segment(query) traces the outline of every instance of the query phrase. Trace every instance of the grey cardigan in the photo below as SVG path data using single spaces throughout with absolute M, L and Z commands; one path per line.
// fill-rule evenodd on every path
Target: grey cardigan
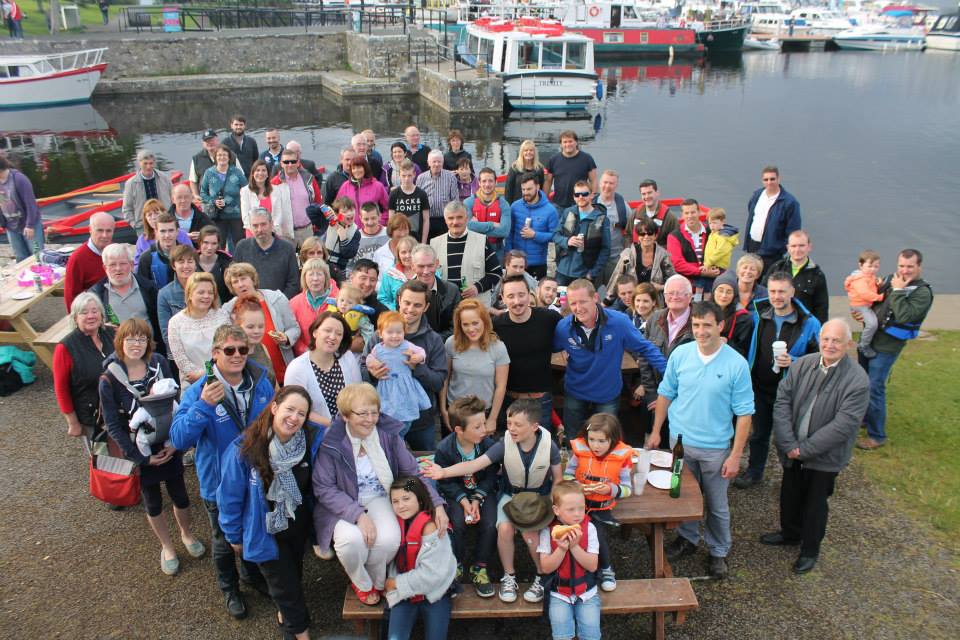
M 616 280 L 626 272 L 626 262 L 629 261 L 631 266 L 629 273 L 635 274 L 637 261 L 637 244 L 631 244 L 622 250 L 607 285 L 607 299 L 611 301 L 616 299 Z M 650 282 L 663 285 L 668 278 L 676 273 L 668 252 L 657 243 L 651 268 Z
M 786 375 L 779 385 L 773 413 L 775 441 L 783 464 L 787 462 L 786 453 L 799 447 L 799 458 L 804 467 L 817 471 L 839 472 L 849 463 L 856 438 L 868 405 L 870 384 L 867 374 L 850 356 L 844 356 L 826 375 L 825 381 L 819 371 L 820 353 L 801 356 L 791 364 Z M 822 380 L 823 385 L 811 415 L 807 438 L 801 442 L 797 437 L 797 431 L 805 406 L 805 399 L 812 398 Z
M 420 550 L 413 569 L 401 574 L 397 572 L 396 562 L 390 562 L 388 576 L 396 578 L 396 588 L 392 591 L 387 591 L 385 595 L 390 606 L 395 606 L 402 601 L 418 595 L 424 595 L 430 603 L 438 602 L 447 591 L 455 578 L 457 569 L 457 561 L 452 549 L 450 534 L 440 537 L 438 532 L 423 536 Z

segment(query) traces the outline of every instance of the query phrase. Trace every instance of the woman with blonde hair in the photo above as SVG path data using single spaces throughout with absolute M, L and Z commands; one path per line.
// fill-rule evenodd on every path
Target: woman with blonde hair
M 301 292 L 289 301 L 290 307 L 301 330 L 300 338 L 294 345 L 294 354 L 298 356 L 307 351 L 310 338 L 309 328 L 317 316 L 324 312 L 330 304 L 331 299 L 335 301 L 338 291 L 337 283 L 331 280 L 329 266 L 322 259 L 314 258 L 304 262 L 301 272 Z
M 521 143 L 517 158 L 510 166 L 506 181 L 504 196 L 510 204 L 521 198 L 519 177 L 528 172 L 535 172 L 539 188 L 543 188 L 545 180 L 544 166 L 539 160 L 538 152 L 535 143 L 528 139 Z
M 205 373 L 204 363 L 210 359 L 214 333 L 220 325 L 229 323 L 229 315 L 220 309 L 214 277 L 210 273 L 198 272 L 189 276 L 184 290 L 185 308 L 170 319 L 167 331 L 170 356 L 174 361 L 179 371 L 181 388 L 185 388 L 203 377 Z

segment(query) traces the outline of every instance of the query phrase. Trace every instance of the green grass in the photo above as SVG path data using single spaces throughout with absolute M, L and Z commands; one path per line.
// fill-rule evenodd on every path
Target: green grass
M 20 5 L 27 17 L 22 23 L 25 37 L 49 35 L 44 13 L 37 10 L 36 0 L 21 0 Z M 81 4 L 75 1 L 67 0 L 61 0 L 61 5 L 68 4 L 77 4 L 79 11 L 82 25 L 102 25 L 102 16 L 96 3 Z M 110 16 L 112 25 L 120 13 L 124 5 L 110 5 Z M 66 35 L 80 33 L 84 29 L 67 31 L 60 30 Z M 49 0 L 41 0 L 45 12 L 49 10 Z M 2 37 L 8 38 L 5 26 L 2 31 Z M 111 28 L 116 29 L 115 25 Z
M 887 389 L 887 445 L 872 452 L 856 452 L 870 479 L 899 506 L 929 526 L 960 558 L 960 468 L 956 461 L 956 452 L 960 450 L 960 396 L 956 384 L 960 376 L 960 332 L 932 332 L 930 339 L 919 339 L 910 343 L 896 363 Z

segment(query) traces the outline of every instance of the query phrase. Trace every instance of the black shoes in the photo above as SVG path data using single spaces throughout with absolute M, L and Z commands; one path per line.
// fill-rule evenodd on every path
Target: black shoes
M 760 484 L 762 478 L 757 478 L 745 473 L 736 478 L 732 483 L 735 488 L 740 489 L 746 489 L 754 486 Z
M 816 556 L 812 557 L 806 556 L 799 556 L 793 566 L 794 573 L 801 575 L 805 574 L 812 570 L 816 565 L 818 559 Z
M 667 560 L 672 562 L 682 557 L 695 553 L 698 547 L 679 535 L 673 541 L 665 546 L 665 555 Z
M 228 613 L 234 618 L 238 620 L 243 619 L 247 616 L 247 610 L 244 602 L 238 590 L 235 590 L 225 593 L 225 603 Z
M 728 567 L 725 558 L 720 557 L 710 556 L 708 563 L 708 571 L 711 576 L 716 579 L 725 579 L 728 575 Z
M 781 531 L 764 534 L 760 536 L 759 541 L 763 544 L 773 546 L 798 546 L 801 541 L 799 540 L 791 540 L 784 537 Z

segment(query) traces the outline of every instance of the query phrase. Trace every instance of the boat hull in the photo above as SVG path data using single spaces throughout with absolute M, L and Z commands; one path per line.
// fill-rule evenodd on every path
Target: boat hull
M 842 49 L 878 51 L 922 51 L 925 47 L 923 36 L 892 36 L 880 38 L 873 36 L 858 36 L 856 37 L 834 37 L 833 42 Z
M 749 30 L 749 26 L 745 24 L 741 26 L 717 29 L 705 30 L 697 32 L 697 41 L 705 46 L 708 53 L 740 51 L 744 48 L 744 41 Z
M 597 76 L 591 73 L 573 74 L 559 74 L 548 72 L 502 74 L 505 97 L 510 108 L 522 110 L 577 110 L 586 109 L 596 96 Z
M 45 106 L 74 104 L 88 102 L 95 87 L 107 65 L 105 63 L 56 73 L 48 75 L 17 78 L 5 78 L 0 81 L 0 109 L 21 109 Z
M 594 41 L 594 51 L 596 56 L 618 59 L 649 56 L 668 56 L 672 52 L 674 56 L 687 55 L 700 55 L 703 51 L 703 46 L 697 42 L 696 33 L 691 29 L 597 28 L 585 27 L 567 27 L 568 31 L 584 35 Z
M 926 45 L 928 49 L 932 49 L 952 51 L 960 51 L 960 33 L 945 34 L 933 33 L 929 33 L 926 38 Z

